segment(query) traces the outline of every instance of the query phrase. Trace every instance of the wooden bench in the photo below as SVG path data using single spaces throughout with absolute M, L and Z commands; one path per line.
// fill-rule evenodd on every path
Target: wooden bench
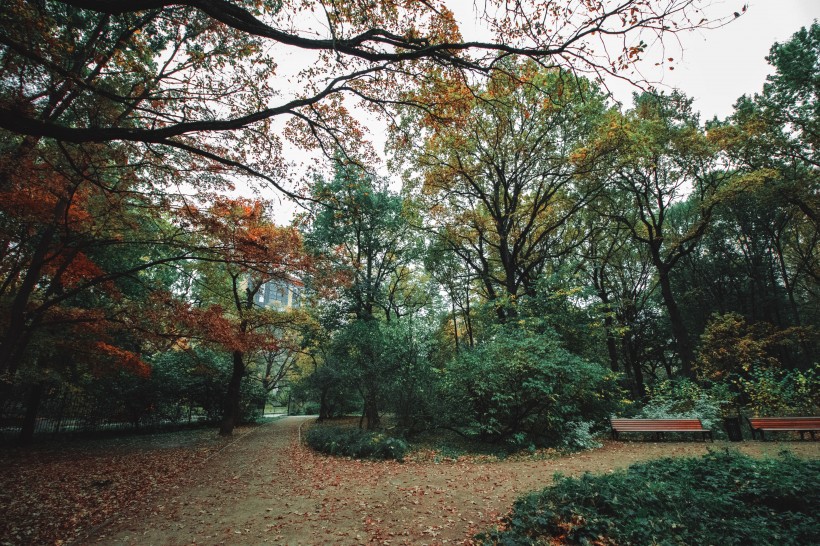
M 654 432 L 658 440 L 662 439 L 665 432 L 690 432 L 701 433 L 704 442 L 707 436 L 712 440 L 712 431 L 704 428 L 700 420 L 696 418 L 678 419 L 643 419 L 621 418 L 611 418 L 612 437 L 617 440 L 621 432 Z
M 752 440 L 759 433 L 761 440 L 765 440 L 764 431 L 796 431 L 800 433 L 801 440 L 804 439 L 804 435 L 807 431 L 811 434 L 811 438 L 814 439 L 814 430 L 820 430 L 820 417 L 752 417 L 747 419 L 752 432 Z

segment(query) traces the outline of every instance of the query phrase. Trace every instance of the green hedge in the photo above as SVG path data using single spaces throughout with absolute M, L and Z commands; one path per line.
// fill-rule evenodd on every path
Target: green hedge
M 312 448 L 323 453 L 361 458 L 382 459 L 395 459 L 401 461 L 409 449 L 408 445 L 404 440 L 388 436 L 380 432 L 373 432 L 356 428 L 329 426 L 320 425 L 310 428 L 305 435 L 306 442 Z
M 554 486 L 516 500 L 512 514 L 506 518 L 503 527 L 477 537 L 480 543 L 510 545 L 559 543 L 563 544 L 674 545 L 795 545 L 820 544 L 820 460 L 804 461 L 787 454 L 778 459 L 756 460 L 737 453 L 721 452 L 698 458 L 663 459 L 639 465 L 607 475 L 572 478 L 559 477 Z

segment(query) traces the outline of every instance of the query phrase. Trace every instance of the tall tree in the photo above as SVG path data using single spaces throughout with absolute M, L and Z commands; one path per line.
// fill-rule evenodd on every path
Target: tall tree
M 605 109 L 603 97 L 590 82 L 556 70 L 545 71 L 533 63 L 501 62 L 485 88 L 464 92 L 461 116 L 441 123 L 438 118 L 424 117 L 420 123 L 411 113 L 411 126 L 421 129 L 417 137 L 423 141 L 411 147 L 410 167 L 417 172 L 422 186 L 420 193 L 430 211 L 426 225 L 457 254 L 471 274 L 480 281 L 486 298 L 497 302 L 498 317 L 503 320 L 516 313 L 516 298 L 535 295 L 537 281 L 552 262 L 567 254 L 582 241 L 585 234 L 577 221 L 578 213 L 600 188 L 594 178 L 586 176 L 591 162 L 574 162 L 573 153 L 593 131 Z
M 0 372 L 9 382 L 25 361 L 30 361 L 32 344 L 43 331 L 59 332 L 67 341 L 78 337 L 67 332 L 85 325 L 100 330 L 103 323 L 113 327 L 129 317 L 122 311 L 135 296 L 145 296 L 134 287 L 163 288 L 163 279 L 158 267 L 191 257 L 192 249 L 181 226 L 166 219 L 175 197 L 159 192 L 153 184 L 146 183 L 138 168 L 127 165 L 127 154 L 117 146 L 95 146 L 80 150 L 56 146 L 42 146 L 14 164 L 16 175 L 0 195 L 0 354 Z M 4 166 L 12 158 L 4 156 Z
M 681 259 L 695 251 L 708 227 L 725 175 L 715 146 L 708 140 L 691 108 L 691 100 L 676 92 L 668 96 L 649 94 L 637 96 L 634 109 L 624 115 L 613 116 L 610 126 L 604 126 L 600 141 L 594 146 L 613 147 L 618 154 L 609 182 L 611 186 L 609 211 L 605 212 L 611 219 L 621 224 L 633 240 L 645 247 L 655 270 L 674 337 L 682 372 L 691 376 L 691 364 L 694 358 L 694 347 L 673 289 L 671 272 Z
M 707 237 L 703 251 L 686 258 L 675 282 L 689 299 L 684 301 L 692 321 L 703 329 L 714 314 L 739 313 L 750 323 L 766 322 L 784 330 L 793 327 L 815 327 L 818 322 L 818 244 L 820 240 L 817 217 L 820 182 L 817 149 L 817 130 L 820 107 L 817 71 L 820 51 L 820 26 L 816 23 L 809 28 L 803 28 L 788 41 L 772 47 L 768 59 L 775 69 L 760 93 L 739 98 L 732 116 L 722 122 L 714 121 L 708 125 L 710 138 L 721 145 L 730 161 L 731 182 L 715 212 L 715 228 Z M 815 350 L 806 337 L 789 349 L 790 354 L 779 358 L 798 366 L 810 364 Z
M 712 130 L 720 139 L 737 169 L 738 186 L 743 190 L 728 207 L 742 217 L 744 208 L 752 207 L 758 210 L 759 223 L 753 215 L 748 220 L 763 234 L 775 260 L 775 282 L 785 290 L 792 320 L 795 324 L 816 321 L 818 290 L 817 254 L 820 237 L 820 202 L 817 189 L 820 185 L 820 128 L 820 86 L 817 73 L 820 53 L 820 24 L 814 23 L 811 27 L 800 29 L 788 42 L 773 45 L 767 58 L 774 68 L 760 94 L 741 97 L 736 104 L 734 114 L 723 124 L 715 123 Z M 765 317 L 771 321 L 786 325 L 775 317 Z
M 359 167 L 352 165 L 338 165 L 332 181 L 319 181 L 314 185 L 313 196 L 319 204 L 313 206 L 306 235 L 306 244 L 315 252 L 328 257 L 339 271 L 350 280 L 345 290 L 348 311 L 361 320 L 370 320 L 380 313 L 388 320 L 403 313 L 404 304 L 399 302 L 395 290 L 401 283 L 413 259 L 417 258 L 422 244 L 412 232 L 407 215 L 413 213 L 402 197 L 389 189 L 385 181 L 379 181 Z
M 185 302 L 179 305 L 179 316 L 190 337 L 220 348 L 230 354 L 233 369 L 226 390 L 226 400 L 220 434 L 231 435 L 240 418 L 241 386 L 254 358 L 263 353 L 276 352 L 291 341 L 286 339 L 286 330 L 295 320 L 280 311 L 264 307 L 259 301 L 259 292 L 271 281 L 289 282 L 309 269 L 310 261 L 302 249 L 301 237 L 295 228 L 276 227 L 270 220 L 264 202 L 219 198 L 206 211 L 191 210 L 192 220 L 205 229 L 203 233 L 211 249 L 210 255 L 200 257 L 199 265 L 191 272 L 195 277 L 192 304 Z
M 472 321 L 472 309 L 471 299 L 474 295 L 473 285 L 475 280 L 475 273 L 464 267 L 463 263 L 452 249 L 447 241 L 440 238 L 434 238 L 427 247 L 424 257 L 425 261 L 425 267 L 434 281 L 443 288 L 450 302 L 454 352 L 458 353 L 461 346 L 473 347 L 474 343 L 474 335 Z
M 402 197 L 389 190 L 385 183 L 377 180 L 355 165 L 338 164 L 333 178 L 330 182 L 317 181 L 312 194 L 323 204 L 314 206 L 305 237 L 307 247 L 314 252 L 325 256 L 334 269 L 348 281 L 342 292 L 342 313 L 350 318 L 338 325 L 338 331 L 331 342 L 334 361 L 343 366 L 352 366 L 350 376 L 363 398 L 368 428 L 374 428 L 380 425 L 380 409 L 384 388 L 396 370 L 394 364 L 385 360 L 385 330 L 378 322 L 395 320 L 414 312 L 424 300 L 419 298 L 419 289 L 400 289 L 412 286 L 413 262 L 422 250 L 422 243 L 410 227 L 407 215 L 413 213 Z

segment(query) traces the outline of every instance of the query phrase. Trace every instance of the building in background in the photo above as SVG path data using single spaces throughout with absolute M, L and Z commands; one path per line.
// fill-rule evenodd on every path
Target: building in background
M 304 284 L 296 278 L 290 278 L 286 280 L 274 280 L 264 284 L 260 289 L 256 296 L 256 303 L 261 306 L 278 309 L 294 309 L 300 307 Z

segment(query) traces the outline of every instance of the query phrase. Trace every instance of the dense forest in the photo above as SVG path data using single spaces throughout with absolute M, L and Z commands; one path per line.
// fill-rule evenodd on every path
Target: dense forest
M 608 62 L 576 44 L 592 32 L 672 32 L 662 20 L 687 13 L 691 2 L 669 2 L 666 13 L 637 0 L 608 11 L 604 3 L 586 2 L 592 15 L 566 19 L 565 34 L 539 38 L 531 14 L 512 12 L 496 29 L 505 40 L 462 47 L 451 13 L 389 1 L 328 12 L 341 33 L 333 43 L 303 36 L 280 3 L 134 2 L 132 7 L 91 0 L 12 1 L 0 13 L 0 427 L 32 440 L 44 415 L 80 429 L 104 417 L 136 427 L 201 419 L 218 424 L 223 435 L 273 403 L 326 418 L 355 413 L 370 430 L 387 426 L 404 437 L 439 427 L 509 447 L 588 445 L 610 415 L 697 416 L 710 424 L 728 414 L 817 415 L 820 392 L 818 373 L 818 189 L 820 185 L 820 23 L 810 25 L 770 49 L 771 73 L 764 87 L 739 98 L 727 119 L 701 120 L 691 98 L 677 91 L 637 91 L 630 105 L 615 104 L 594 74 L 614 72 L 640 58 L 645 47 L 630 45 Z M 269 41 L 318 52 L 317 63 L 300 72 L 306 88 L 293 98 L 269 82 L 278 61 Z M 388 177 L 384 177 L 342 95 L 354 98 L 387 121 Z M 293 175 L 282 154 L 282 137 L 323 152 L 321 169 Z M 276 224 L 273 191 L 303 205 L 290 226 Z M 246 176 L 265 182 L 255 196 L 236 197 L 235 187 Z M 268 305 L 271 287 L 300 291 L 287 305 Z

